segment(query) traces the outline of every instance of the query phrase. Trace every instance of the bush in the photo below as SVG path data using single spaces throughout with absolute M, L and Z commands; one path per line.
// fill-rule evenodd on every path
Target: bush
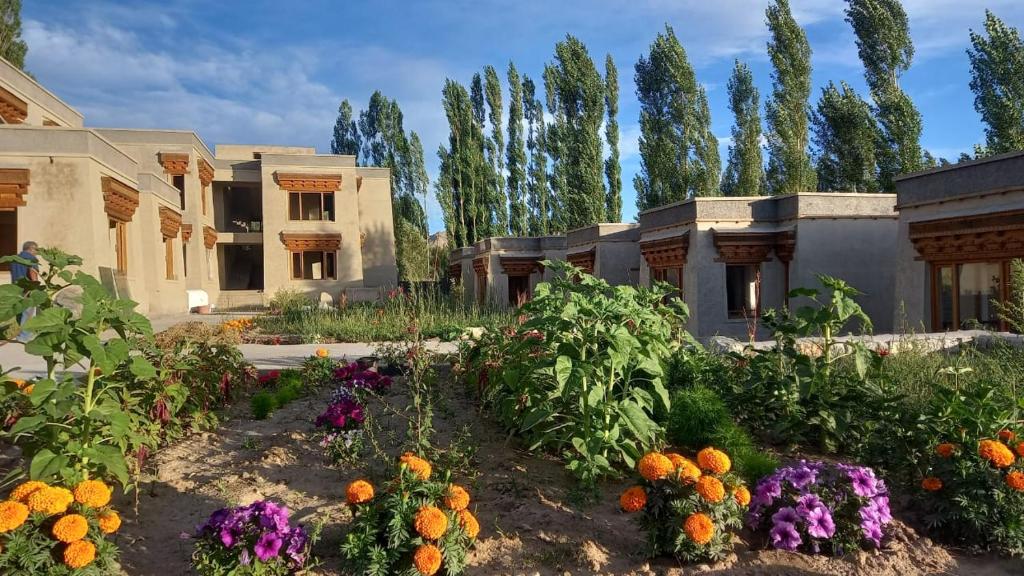
M 356 575 L 395 574 L 418 574 L 432 576 L 440 571 L 449 576 L 461 574 L 464 570 L 467 552 L 477 538 L 481 526 L 469 509 L 470 497 L 466 490 L 450 482 L 448 476 L 434 481 L 432 467 L 428 462 L 410 453 L 401 458 L 398 476 L 379 492 L 366 480 L 357 480 L 349 484 L 346 490 L 346 499 L 355 517 L 341 549 L 344 573 Z
M 193 537 L 196 541 L 192 564 L 200 576 L 283 576 L 296 573 L 309 563 L 310 550 L 316 538 L 316 533 L 311 537 L 301 525 L 292 526 L 289 520 L 290 513 L 288 508 L 270 501 L 258 501 L 247 506 L 217 510 L 196 532 Z
M 303 311 L 314 307 L 313 300 L 303 293 L 297 290 L 283 288 L 276 291 L 270 301 L 269 306 L 272 312 L 287 315 Z
M 315 354 L 305 359 L 302 364 L 301 370 L 302 378 L 309 387 L 316 388 L 320 388 L 332 383 L 335 372 L 339 366 L 339 362 L 329 357 L 329 352 L 324 348 L 318 348 Z
M 697 454 L 696 463 L 677 454 L 649 453 L 639 460 L 638 469 L 641 479 L 639 484 L 627 489 L 620 497 L 620 508 L 629 513 L 639 513 L 637 520 L 647 536 L 647 553 L 652 557 L 669 554 L 688 562 L 721 559 L 731 551 L 733 543 L 732 531 L 740 527 L 743 512 L 750 499 L 750 493 L 739 478 L 730 472 L 730 460 L 726 454 L 713 448 L 706 448 Z
M 302 375 L 297 370 L 285 370 L 275 373 L 276 377 L 263 380 L 270 388 L 258 392 L 250 398 L 250 407 L 254 419 L 261 420 L 266 418 L 274 411 L 283 407 L 302 396 L 305 392 Z

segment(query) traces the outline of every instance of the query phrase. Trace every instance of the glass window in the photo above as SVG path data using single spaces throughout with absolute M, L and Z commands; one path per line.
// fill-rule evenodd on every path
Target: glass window
M 323 251 L 292 252 L 292 278 L 308 280 L 337 279 L 336 267 L 336 253 Z
M 726 290 L 728 319 L 743 319 L 753 316 L 759 309 L 758 293 L 759 289 L 759 265 L 726 265 Z
M 301 194 L 293 192 L 289 194 L 289 220 L 300 220 L 301 218 L 300 200 Z
M 938 304 L 937 308 L 938 326 L 941 330 L 951 330 L 955 328 L 954 317 L 954 299 L 953 270 L 951 266 L 943 266 L 938 269 L 936 280 L 938 284 L 937 289 Z
M 995 262 L 962 264 L 958 266 L 958 291 L 959 325 L 961 329 L 969 329 L 973 327 L 997 328 L 999 324 L 999 318 L 993 303 L 1000 302 L 1001 280 L 1001 263 Z
M 335 221 L 334 202 L 334 193 L 306 192 L 289 192 L 289 220 L 330 221 Z

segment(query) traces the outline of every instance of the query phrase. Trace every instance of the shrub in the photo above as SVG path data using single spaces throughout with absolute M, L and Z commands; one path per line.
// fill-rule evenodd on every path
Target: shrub
M 109 505 L 112 490 L 100 481 L 86 481 L 75 486 L 70 490 L 58 485 L 49 486 L 41 482 L 29 481 L 18 486 L 10 493 L 9 499 L 0 503 L 0 574 L 28 574 L 46 576 L 64 576 L 68 575 L 101 576 L 118 573 L 120 569 L 117 563 L 118 547 L 106 537 L 118 531 L 121 521 L 119 515 Z
M 777 549 L 839 555 L 866 547 L 879 549 L 884 535 L 884 528 L 891 520 L 888 491 L 884 483 L 870 468 L 841 464 L 801 461 L 795 465 L 782 468 L 758 482 L 753 495 L 748 516 L 748 525 L 764 537 L 768 545 Z
M 259 391 L 250 398 L 250 406 L 253 418 L 257 420 L 262 420 L 267 418 L 277 407 L 276 398 L 274 393 L 269 391 Z
M 318 348 L 315 355 L 309 357 L 304 360 L 301 368 L 302 378 L 308 386 L 315 388 L 320 388 L 333 382 L 335 370 L 339 367 L 339 362 L 329 357 L 328 351 L 324 348 Z
M 264 383 L 272 387 L 259 391 L 250 398 L 250 406 L 254 419 L 260 420 L 266 418 L 274 411 L 283 407 L 302 396 L 305 392 L 302 375 L 296 370 L 285 370 L 276 372 L 276 378 L 265 378 Z
M 296 573 L 309 563 L 310 550 L 316 538 L 316 534 L 311 535 L 300 525 L 293 526 L 289 520 L 290 513 L 287 507 L 265 500 L 241 507 L 221 509 L 214 512 L 204 524 L 198 528 L 194 535 L 195 543 L 192 565 L 201 576 L 282 576 Z
M 1005 429 L 991 438 L 965 442 L 944 442 L 934 446 L 926 465 L 925 474 L 920 481 L 918 499 L 926 512 L 925 523 L 939 536 L 948 541 L 980 550 L 993 550 L 1013 556 L 1024 555 L 1024 480 L 1024 438 L 1018 439 L 1015 432 Z
M 677 454 L 648 453 L 639 460 L 638 469 L 641 479 L 638 484 L 627 489 L 620 497 L 620 508 L 629 513 L 639 513 L 637 521 L 647 535 L 647 552 L 649 556 L 672 555 L 686 562 L 721 559 L 731 551 L 733 543 L 732 531 L 742 525 L 742 514 L 749 500 L 749 492 L 740 479 L 730 472 L 730 460 L 725 453 L 713 448 L 706 448 L 697 454 L 696 463 Z
M 272 312 L 287 315 L 303 311 L 313 307 L 313 301 L 305 294 L 299 291 L 285 288 L 277 290 L 269 302 L 269 306 Z
M 415 574 L 430 576 L 441 571 L 450 576 L 461 574 L 464 570 L 467 552 L 476 539 L 481 527 L 470 509 L 470 494 L 447 477 L 435 480 L 430 463 L 416 456 L 407 453 L 400 460 L 398 476 L 378 492 L 369 482 L 362 480 L 353 481 L 346 490 L 346 498 L 355 517 L 341 549 L 345 573 L 356 575 Z

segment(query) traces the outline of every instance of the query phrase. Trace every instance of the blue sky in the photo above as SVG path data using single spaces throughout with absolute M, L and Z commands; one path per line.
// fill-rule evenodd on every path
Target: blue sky
M 606 53 L 611 53 L 620 71 L 620 119 L 625 221 L 636 214 L 632 178 L 639 169 L 637 107 L 632 67 L 666 23 L 673 25 L 710 97 L 714 133 L 719 137 L 724 165 L 732 118 L 727 106 L 726 86 L 735 57 L 750 63 L 763 98 L 770 92 L 770 68 L 765 51 L 764 0 L 438 1 L 205 1 L 115 2 L 91 0 L 76 2 L 25 2 L 23 12 L 24 36 L 29 44 L 27 67 L 45 85 L 84 114 L 87 126 L 195 129 L 211 148 L 218 143 L 313 145 L 327 153 L 338 103 L 345 97 L 360 109 L 375 88 L 400 101 L 407 129 L 421 134 L 431 175 L 437 172 L 436 146 L 447 141 L 447 126 L 439 100 L 446 76 L 467 83 L 474 72 L 491 63 L 503 74 L 509 60 L 537 81 L 557 42 L 569 32 L 583 39 L 600 67 Z M 952 159 L 984 138 L 969 86 L 969 29 L 980 30 L 987 7 L 1013 26 L 1024 29 L 1024 0 L 904 0 L 917 50 L 914 64 L 902 82 L 924 116 L 923 145 L 937 155 Z M 843 21 L 843 0 L 792 0 L 795 17 L 806 28 L 814 54 L 814 102 L 826 82 L 847 80 L 866 97 L 862 72 L 850 26 Z M 443 228 L 436 201 L 428 205 L 432 231 Z

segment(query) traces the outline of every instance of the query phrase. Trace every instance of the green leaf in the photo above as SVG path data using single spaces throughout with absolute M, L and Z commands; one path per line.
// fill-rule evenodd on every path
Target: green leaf
M 539 408 L 526 414 L 520 427 L 521 432 L 525 432 L 531 429 L 535 426 L 551 417 L 553 413 L 550 409 L 544 408 Z
M 40 427 L 46 420 L 46 415 L 36 415 L 34 416 L 26 416 L 18 419 L 18 421 L 10 428 L 9 433 L 10 435 L 14 436 L 27 431 L 32 431 Z
M 134 356 L 130 365 L 130 372 L 137 378 L 147 380 L 155 378 L 157 374 L 156 368 L 144 357 L 140 356 Z
M 574 447 L 580 454 L 584 456 L 588 456 L 589 452 L 585 441 L 581 438 L 577 437 L 572 437 L 571 442 Z
M 29 472 L 30 478 L 37 480 L 50 478 L 56 476 L 61 470 L 67 466 L 68 458 L 64 455 L 58 455 L 47 449 L 43 449 L 36 453 L 30 464 Z
M 555 374 L 558 385 L 564 387 L 572 371 L 572 365 L 573 367 L 572 359 L 567 356 L 561 355 L 556 359 L 555 368 Z
M 656 424 L 633 400 L 625 400 L 620 402 L 617 408 L 619 413 L 625 422 L 628 428 L 640 439 L 645 441 L 654 439 L 653 431 L 657 428 Z
M 42 310 L 26 322 L 24 327 L 27 331 L 35 333 L 44 333 L 58 331 L 63 331 L 71 317 L 71 312 L 65 308 L 55 307 Z
M 119 448 L 112 446 L 104 445 L 87 449 L 83 451 L 83 455 L 89 457 L 93 461 L 105 467 L 107 471 L 115 477 L 123 484 L 128 484 L 129 476 L 124 456 Z

